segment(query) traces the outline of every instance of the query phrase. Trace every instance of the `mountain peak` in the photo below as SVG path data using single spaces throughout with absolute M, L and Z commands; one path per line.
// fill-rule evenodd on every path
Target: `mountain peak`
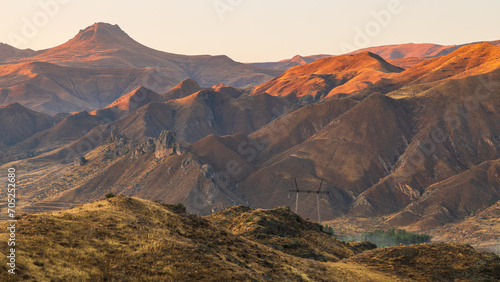
M 310 64 L 301 67 L 307 72 L 322 73 L 330 73 L 350 71 L 358 71 L 362 69 L 372 69 L 384 72 L 401 72 L 403 69 L 392 65 L 378 55 L 367 51 L 365 51 L 360 53 L 351 55 L 344 55 L 329 57 L 317 60 Z
M 21 110 L 28 109 L 26 108 L 19 103 L 17 102 L 13 102 L 15 103 L 11 103 L 0 107 L 1 108 L 6 109 L 10 109 Z
M 307 63 L 304 57 L 303 57 L 299 55 L 295 55 L 290 61 L 290 62 L 294 62 L 300 64 L 305 64 Z
M 192 79 L 189 78 L 184 80 L 173 88 L 171 89 L 179 89 L 192 90 L 190 89 L 200 90 L 201 88 L 197 82 Z
M 99 60 L 109 60 L 109 52 L 106 57 L 97 55 L 102 51 L 111 52 L 117 52 L 117 50 L 127 50 L 141 54 L 152 51 L 149 48 L 137 42 L 121 29 L 118 25 L 114 25 L 106 23 L 96 23 L 78 32 L 74 38 L 63 44 L 47 50 L 38 56 L 33 57 L 33 60 L 42 61 L 58 62 L 65 61 L 65 62 L 78 60 L 81 62 L 93 62 Z
M 160 95 L 153 91 L 143 86 L 140 86 L 132 91 L 122 96 L 106 107 L 107 108 L 116 108 L 121 110 L 128 111 L 135 110 L 151 102 L 160 100 Z
M 131 40 L 135 42 L 132 38 L 121 29 L 118 25 L 114 25 L 106 23 L 99 22 L 92 25 L 80 31 L 75 37 L 72 41 L 76 40 L 77 41 L 90 41 L 103 42 L 108 43 L 117 42 L 117 40 Z
M 202 90 L 202 89 L 197 82 L 192 79 L 189 78 L 184 80 L 169 91 L 163 95 L 165 101 L 166 100 L 178 99 L 186 97 L 198 91 Z

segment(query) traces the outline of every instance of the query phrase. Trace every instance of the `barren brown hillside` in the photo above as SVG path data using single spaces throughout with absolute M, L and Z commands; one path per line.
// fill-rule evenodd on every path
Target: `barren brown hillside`
M 166 100 L 178 99 L 183 98 L 201 90 L 203 89 L 198 85 L 198 83 L 197 82 L 191 79 L 186 79 L 184 80 L 169 91 L 167 93 L 163 94 L 163 99 Z
M 30 110 L 17 103 L 13 103 L 5 106 L 0 107 L 0 146 L 11 146 L 35 134 L 36 133 L 50 128 L 56 124 L 58 120 L 47 115 Z
M 74 141 L 79 139 L 87 134 L 91 130 L 97 126 L 105 124 L 113 121 L 99 116 L 91 115 L 86 112 L 78 112 L 70 115 L 59 122 L 54 118 L 51 120 L 55 120 L 51 125 L 51 127 L 26 138 L 5 150 L 3 154 L 0 158 L 0 163 L 4 164 L 5 163 L 17 159 L 21 159 L 33 157 L 37 155 L 57 149 Z

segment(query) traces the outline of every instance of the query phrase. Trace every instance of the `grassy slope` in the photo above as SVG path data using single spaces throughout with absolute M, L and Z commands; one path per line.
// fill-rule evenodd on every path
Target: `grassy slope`
M 346 278 L 354 280 L 371 276 L 373 281 L 382 281 L 392 277 L 373 271 L 366 273 L 364 268 L 350 269 L 288 255 L 232 233 L 202 218 L 182 212 L 174 207 L 128 197 L 117 197 L 109 200 L 99 201 L 59 213 L 31 215 L 24 216 L 19 222 L 17 254 L 18 259 L 16 279 L 44 281 L 94 281 L 112 280 L 131 281 L 152 281 L 261 280 L 272 279 L 294 281 L 316 281 Z M 2 260 L 0 280 L 5 281 L 12 277 L 7 275 L 5 259 L 7 249 L 5 228 L 2 226 L 0 249 Z
M 299 281 L 409 281 L 410 273 L 417 277 L 437 277 L 446 271 L 450 256 L 457 249 L 464 258 L 452 265 L 461 269 L 462 278 L 494 279 L 496 270 L 500 265 L 498 257 L 469 250 L 461 251 L 464 247 L 446 244 L 430 245 L 416 245 L 411 248 L 423 251 L 412 252 L 412 261 L 393 259 L 405 255 L 409 249 L 405 247 L 368 251 L 339 262 L 321 262 L 290 255 L 239 235 L 204 218 L 185 213 L 181 206 L 169 206 L 159 203 L 127 197 L 115 197 L 64 211 L 50 214 L 25 215 L 18 221 L 17 240 L 17 276 L 9 276 L 6 271 L 6 222 L 0 223 L 0 253 L 1 261 L 0 280 L 65 281 L 102 281 L 106 280 L 133 281 L 261 281 L 266 280 Z M 420 259 L 434 259 L 434 266 L 423 276 L 423 270 L 419 266 Z M 376 262 L 387 260 L 397 269 Z M 469 256 L 474 265 L 466 263 Z M 371 260 L 372 254 L 377 259 Z

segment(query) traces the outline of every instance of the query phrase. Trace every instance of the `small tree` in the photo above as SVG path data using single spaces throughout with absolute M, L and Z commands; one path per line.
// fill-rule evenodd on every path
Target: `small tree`
M 107 198 L 107 199 L 115 197 L 115 194 L 111 192 L 107 194 L 106 195 L 105 197 Z

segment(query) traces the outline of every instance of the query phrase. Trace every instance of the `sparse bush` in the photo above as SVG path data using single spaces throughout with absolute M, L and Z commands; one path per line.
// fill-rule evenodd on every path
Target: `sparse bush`
M 186 208 L 184 204 L 183 203 L 179 203 L 173 206 L 173 211 L 177 213 L 184 213 L 186 212 Z
M 323 225 L 325 226 L 322 226 L 322 231 L 332 236 L 334 236 L 334 232 L 333 228 L 327 225 Z
M 111 193 L 106 194 L 106 196 L 105 196 L 107 199 L 115 197 L 115 194 L 110 192 Z

